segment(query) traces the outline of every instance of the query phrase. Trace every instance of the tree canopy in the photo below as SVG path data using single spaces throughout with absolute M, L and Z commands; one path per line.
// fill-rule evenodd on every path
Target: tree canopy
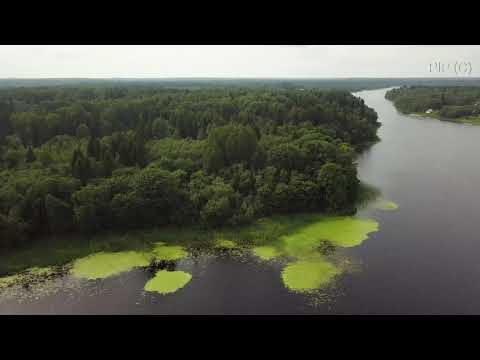
M 386 98 L 394 102 L 397 109 L 403 113 L 424 113 L 430 109 L 441 118 L 454 120 L 461 118 L 476 117 L 480 116 L 480 87 L 428 87 L 414 86 L 412 87 L 403 87 L 390 90 L 386 93 Z
M 195 90 L 124 86 L 115 88 L 95 87 L 89 88 L 65 87 L 0 89 L 0 246 L 9 247 L 45 235 L 69 232 L 96 232 L 106 230 L 177 224 L 198 224 L 209 227 L 246 223 L 258 217 L 281 212 L 322 211 L 339 213 L 353 211 L 358 187 L 355 159 L 355 153 L 377 138 L 376 132 L 379 125 L 375 111 L 367 107 L 362 100 L 344 91 L 322 91 L 315 89 L 199 89 Z

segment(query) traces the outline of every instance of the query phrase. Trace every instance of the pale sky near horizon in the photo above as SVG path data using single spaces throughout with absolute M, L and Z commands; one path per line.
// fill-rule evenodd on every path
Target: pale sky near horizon
M 182 77 L 283 77 L 308 77 L 319 78 L 344 77 L 480 77 L 480 45 L 450 45 L 0 45 L 0 78 L 26 78 L 73 77 L 96 78 L 124 77 L 145 78 Z M 444 64 L 444 71 L 435 71 L 434 62 Z

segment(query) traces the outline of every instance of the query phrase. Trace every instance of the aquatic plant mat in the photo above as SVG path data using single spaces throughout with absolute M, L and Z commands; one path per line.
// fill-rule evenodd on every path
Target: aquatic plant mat
M 43 249 L 36 254 L 33 249 L 19 251 L 17 259 L 3 264 L 2 271 L 18 268 L 36 263 L 49 265 L 42 267 L 33 266 L 0 277 L 0 294 L 6 289 L 21 288 L 26 284 L 45 283 L 55 278 L 62 277 L 80 281 L 99 281 L 138 269 L 148 270 L 153 276 L 144 285 L 145 292 L 161 296 L 173 293 L 187 287 L 193 278 L 187 266 L 180 266 L 200 257 L 204 258 L 226 256 L 235 258 L 246 263 L 253 262 L 281 267 L 279 276 L 288 291 L 311 297 L 314 304 L 328 298 L 323 291 L 334 288 L 337 279 L 344 274 L 354 272 L 356 268 L 351 259 L 343 255 L 341 249 L 357 246 L 379 230 L 379 224 L 373 219 L 348 216 L 325 216 L 321 214 L 303 214 L 292 216 L 274 216 L 258 220 L 251 225 L 210 231 L 192 228 L 165 228 L 131 232 L 121 235 L 109 235 L 103 239 L 97 238 L 84 239 L 84 244 L 75 241 L 51 242 L 50 255 Z M 396 208 L 394 203 L 382 199 L 373 206 L 390 210 Z M 31 261 L 26 261 L 26 255 L 34 255 Z M 56 259 L 55 254 L 64 254 Z

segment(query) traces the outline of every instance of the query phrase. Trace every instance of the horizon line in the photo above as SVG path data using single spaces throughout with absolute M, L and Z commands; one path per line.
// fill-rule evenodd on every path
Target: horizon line
M 240 77 L 208 76 L 204 77 L 184 76 L 158 77 L 139 77 L 118 76 L 114 77 L 0 77 L 0 80 L 60 80 L 64 79 L 73 80 L 131 80 L 129 79 L 138 80 L 175 80 L 182 79 L 209 80 L 213 79 L 244 80 L 258 79 L 262 80 L 338 80 L 365 79 L 451 79 L 460 80 L 479 79 L 480 77 L 470 76 L 469 77 L 463 76 L 452 77 L 446 76 L 441 77 L 415 76 L 358 76 L 318 77 L 249 77 Z

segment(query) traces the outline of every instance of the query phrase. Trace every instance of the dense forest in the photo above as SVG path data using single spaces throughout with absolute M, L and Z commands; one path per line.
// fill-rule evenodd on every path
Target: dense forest
M 247 223 L 258 217 L 276 213 L 319 211 L 337 213 L 354 213 L 359 187 L 355 160 L 357 152 L 377 139 L 377 114 L 360 99 L 345 91 L 322 91 L 314 89 L 168 89 L 151 86 L 120 86 L 114 87 L 78 86 L 6 88 L 0 91 L 0 248 L 9 248 L 48 236 L 72 232 L 94 233 L 106 230 L 124 230 L 149 226 L 182 225 L 194 224 L 209 227 Z
M 449 119 L 455 119 L 471 117 L 476 117 L 480 115 L 480 87 L 424 87 L 416 86 L 414 87 L 402 87 L 390 90 L 385 95 L 387 99 L 393 101 L 397 109 L 403 113 L 424 113 L 430 109 L 437 115 L 442 118 Z

